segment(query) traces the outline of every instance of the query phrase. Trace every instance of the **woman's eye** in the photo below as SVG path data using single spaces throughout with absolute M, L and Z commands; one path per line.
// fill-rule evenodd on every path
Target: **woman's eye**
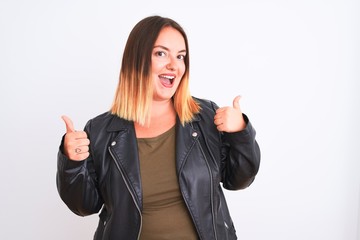
M 178 58 L 180 60 L 184 60 L 185 59 L 185 55 L 178 55 L 177 59 Z
M 166 53 L 162 51 L 158 51 L 154 54 L 157 56 L 162 57 L 166 56 Z

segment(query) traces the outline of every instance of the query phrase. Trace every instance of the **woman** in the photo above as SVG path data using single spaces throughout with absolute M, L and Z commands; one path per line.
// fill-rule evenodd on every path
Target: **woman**
M 124 51 L 119 82 L 111 110 L 90 120 L 83 131 L 75 131 L 71 120 L 63 115 L 67 130 L 58 154 L 57 186 L 61 198 L 74 213 L 83 216 L 101 211 L 99 224 L 93 239 L 145 239 L 188 239 L 221 240 L 236 239 L 235 230 L 226 203 L 220 181 L 225 189 L 236 190 L 248 187 L 254 179 L 259 167 L 260 151 L 255 139 L 255 131 L 248 119 L 240 110 L 238 97 L 234 98 L 233 107 L 218 108 L 213 102 L 191 97 L 189 90 L 189 51 L 187 37 L 182 28 L 173 20 L 156 16 L 142 19 L 134 28 L 130 34 Z

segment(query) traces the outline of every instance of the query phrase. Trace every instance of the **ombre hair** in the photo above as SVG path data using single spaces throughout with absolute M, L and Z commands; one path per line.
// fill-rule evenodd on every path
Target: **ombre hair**
M 165 27 L 171 27 L 180 32 L 184 39 L 187 53 L 184 60 L 185 66 L 185 72 L 173 97 L 174 108 L 182 124 L 189 122 L 193 119 L 194 115 L 200 111 L 200 105 L 191 97 L 189 89 L 189 50 L 187 37 L 182 27 L 172 19 L 156 16 L 152 16 L 144 19 L 137 23 L 130 33 L 124 50 L 118 85 L 116 91 L 114 100 L 111 109 L 111 113 L 127 120 L 136 122 L 144 126 L 150 120 L 151 106 L 153 98 L 153 83 L 151 79 L 151 57 L 154 45 L 161 30 Z

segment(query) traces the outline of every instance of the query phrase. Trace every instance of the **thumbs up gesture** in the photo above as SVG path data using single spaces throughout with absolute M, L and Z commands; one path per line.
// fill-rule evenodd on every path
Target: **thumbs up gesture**
M 77 161 L 81 161 L 86 159 L 89 155 L 89 148 L 90 140 L 89 140 L 85 131 L 75 131 L 74 126 L 72 121 L 69 117 L 65 116 L 62 116 L 63 121 L 65 122 L 66 128 L 66 134 L 64 140 L 64 152 L 67 157 L 72 160 Z
M 224 107 L 217 109 L 214 119 L 214 123 L 219 131 L 227 132 L 231 133 L 232 132 L 237 132 L 243 130 L 246 126 L 246 124 L 243 118 L 242 112 L 240 108 L 239 99 L 240 101 L 241 96 L 236 96 L 233 101 L 233 106 Z

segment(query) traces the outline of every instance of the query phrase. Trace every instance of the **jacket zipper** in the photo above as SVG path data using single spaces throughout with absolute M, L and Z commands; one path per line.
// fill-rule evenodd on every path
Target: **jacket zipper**
M 213 229 L 215 236 L 215 240 L 217 240 L 218 239 L 217 234 L 215 223 L 215 215 L 214 206 L 214 202 L 213 197 L 214 199 L 213 181 L 212 176 L 211 169 L 208 162 L 207 158 L 200 142 L 198 142 L 199 144 L 200 149 L 205 159 L 206 165 L 207 166 L 210 178 L 210 188 L 211 194 L 210 192 L 211 209 L 211 213 L 213 221 L 212 223 L 213 227 Z M 190 124 L 193 129 L 196 129 L 191 122 Z
M 112 157 L 115 163 L 115 164 L 119 171 L 122 177 L 129 192 L 132 198 L 135 205 L 140 216 L 140 228 L 138 233 L 137 240 L 141 239 L 140 238 L 140 235 L 142 227 L 142 215 L 140 209 L 140 208 L 137 203 L 135 199 L 134 195 L 131 190 L 127 181 L 120 167 L 115 158 L 114 154 L 112 152 L 110 147 L 108 147 L 110 154 Z
M 200 149 L 205 159 L 206 164 L 209 172 L 210 177 L 211 193 L 211 212 L 213 220 L 213 228 L 215 236 L 215 240 L 217 240 L 217 233 L 215 223 L 214 202 L 213 197 L 214 199 L 213 181 L 210 167 L 206 156 L 202 147 L 200 143 L 199 142 Z

